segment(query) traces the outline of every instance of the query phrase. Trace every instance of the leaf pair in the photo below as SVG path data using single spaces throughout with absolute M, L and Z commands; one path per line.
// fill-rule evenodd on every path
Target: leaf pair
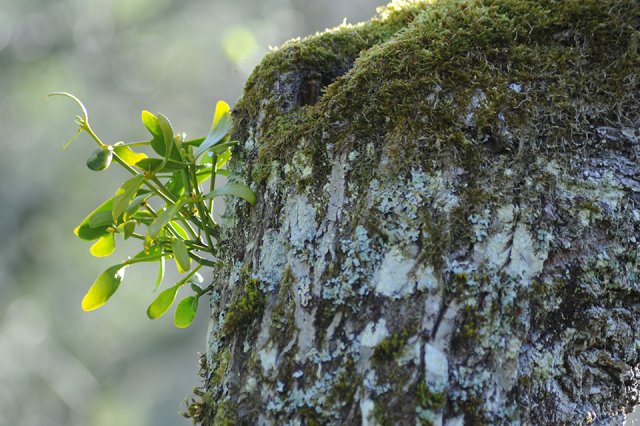
M 150 305 L 147 310 L 147 315 L 151 320 L 156 319 L 164 315 L 173 304 L 176 298 L 178 290 L 187 283 L 196 284 L 202 281 L 202 277 L 198 274 L 197 269 L 173 286 L 160 293 L 157 297 Z M 174 322 L 177 328 L 184 328 L 190 325 L 196 315 L 198 304 L 200 294 L 193 296 L 188 296 L 179 302 L 175 312 Z

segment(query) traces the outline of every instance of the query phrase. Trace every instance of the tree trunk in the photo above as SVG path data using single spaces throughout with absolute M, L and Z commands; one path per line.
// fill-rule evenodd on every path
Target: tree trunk
M 554 424 L 620 424 L 637 403 L 640 372 L 640 167 L 640 77 L 640 7 L 636 0 L 495 0 L 473 1 L 393 2 L 368 23 L 341 27 L 286 45 L 267 55 L 251 76 L 235 112 L 237 147 L 231 180 L 248 182 L 259 196 L 256 206 L 229 200 L 224 220 L 226 270 L 218 271 L 208 343 L 205 394 L 196 420 L 206 424 Z

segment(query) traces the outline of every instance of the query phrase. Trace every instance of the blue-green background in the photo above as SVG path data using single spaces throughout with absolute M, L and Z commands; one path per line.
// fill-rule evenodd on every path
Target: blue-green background
M 81 312 L 80 300 L 98 273 L 134 250 L 133 246 L 104 260 L 90 257 L 89 244 L 76 239 L 71 231 L 90 210 L 114 192 L 126 172 L 114 169 L 106 173 L 93 173 L 83 164 L 95 146 L 87 136 L 82 136 L 64 153 L 61 145 L 75 132 L 74 117 L 80 111 L 70 101 L 60 98 L 41 100 L 49 91 L 71 91 L 86 102 L 93 128 L 106 143 L 148 138 L 139 118 L 142 108 L 167 115 L 176 129 L 195 137 L 207 133 L 216 100 L 223 99 L 232 104 L 239 98 L 244 80 L 271 45 L 338 25 L 345 17 L 352 23 L 373 17 L 378 2 L 370 0 L 329 0 L 318 2 L 295 0 L 226 1 L 180 0 L 0 0 L 0 425 L 54 425 L 145 426 L 190 424 L 178 414 L 183 400 L 199 382 L 197 352 L 204 351 L 209 308 L 203 303 L 196 321 L 187 331 L 173 328 L 171 314 L 153 322 L 147 319 L 144 311 L 153 298 L 152 289 L 155 270 L 139 266 L 129 268 L 123 285 L 107 306 L 90 313 Z

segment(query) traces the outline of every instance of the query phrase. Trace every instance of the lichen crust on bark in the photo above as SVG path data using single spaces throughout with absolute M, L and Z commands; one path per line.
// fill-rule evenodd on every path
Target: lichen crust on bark
M 236 137 L 239 141 L 231 178 L 249 183 L 259 197 L 254 207 L 229 199 L 223 222 L 226 268 L 216 274 L 207 351 L 207 409 L 201 421 L 208 424 L 620 424 L 637 403 L 640 374 L 640 106 L 640 5 L 634 0 L 443 0 L 393 2 L 369 22 L 337 28 L 286 44 L 267 55 L 255 69 L 234 112 Z

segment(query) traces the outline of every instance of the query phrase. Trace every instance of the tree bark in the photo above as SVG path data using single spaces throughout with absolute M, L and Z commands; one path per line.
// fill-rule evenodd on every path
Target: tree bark
M 248 182 L 259 196 L 255 207 L 230 199 L 224 217 L 225 269 L 217 274 L 207 351 L 206 388 L 198 420 L 205 424 L 620 424 L 637 403 L 640 372 L 640 170 L 639 89 L 640 9 L 637 1 L 599 1 L 443 0 L 436 2 L 395 2 L 366 24 L 340 27 L 284 46 L 266 56 L 250 78 L 234 113 L 238 141 L 231 179 Z

